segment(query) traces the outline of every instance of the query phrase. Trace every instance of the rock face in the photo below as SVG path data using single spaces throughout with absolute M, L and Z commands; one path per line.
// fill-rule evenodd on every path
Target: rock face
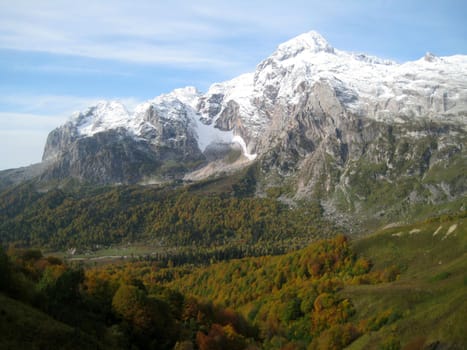
M 420 60 L 401 64 L 361 54 L 348 53 L 335 49 L 317 33 L 310 31 L 283 44 L 269 57 L 259 64 L 255 72 L 221 84 L 214 84 L 203 98 L 202 112 L 207 120 L 232 129 L 245 140 L 248 152 L 257 154 L 263 172 L 262 189 L 274 186 L 292 185 L 293 190 L 287 194 L 297 199 L 318 199 L 328 214 L 350 220 L 357 213 L 368 213 L 368 218 L 399 218 L 411 208 L 428 203 L 437 204 L 462 199 L 467 192 L 467 56 L 437 57 L 430 53 Z
M 467 75 L 467 56 L 438 57 L 429 53 L 419 60 L 401 64 L 371 56 L 336 50 L 317 32 L 308 32 L 281 44 L 274 53 L 259 64 L 254 72 L 245 74 L 226 82 L 213 84 L 204 95 L 193 88 L 177 89 L 138 106 L 130 113 L 119 102 L 103 102 L 73 116 L 69 122 L 50 133 L 44 152 L 44 161 L 50 164 L 42 175 L 46 179 L 71 177 L 102 183 L 134 183 L 154 174 L 193 178 L 190 173 L 197 165 L 196 174 L 212 174 L 199 168 L 217 162 L 211 169 L 222 169 L 223 163 L 218 160 L 230 152 L 236 142 L 243 154 L 239 167 L 256 160 L 262 170 L 258 183 L 258 192 L 266 193 L 268 188 L 286 186 L 292 189 L 285 195 L 298 199 L 318 199 L 326 210 L 343 216 L 368 209 L 373 215 L 391 216 L 393 212 L 418 203 L 454 201 L 466 195 Z
M 194 131 L 191 107 L 177 99 L 176 93 L 181 94 L 188 99 L 197 93 L 193 88 L 163 96 L 138 106 L 133 115 L 128 113 L 123 105 L 117 102 L 102 102 L 83 113 L 77 114 L 67 123 L 51 132 L 48 137 L 44 151 L 43 160 L 52 163 L 43 176 L 47 179 L 61 179 L 71 177 L 81 180 L 102 183 L 134 183 L 161 170 L 167 174 L 172 170 L 167 165 L 183 162 L 185 165 L 205 159 L 197 143 L 197 135 Z
M 248 149 L 253 152 L 266 153 L 271 144 L 271 138 L 280 136 L 297 115 L 304 112 L 313 115 L 330 115 L 337 124 L 351 116 L 393 124 L 409 123 L 421 119 L 447 121 L 464 124 L 467 111 L 467 56 L 437 57 L 429 53 L 418 61 L 401 64 L 361 54 L 349 53 L 335 49 L 315 31 L 303 34 L 280 45 L 274 53 L 258 65 L 254 73 L 244 75 L 227 82 L 213 85 L 203 99 L 202 112 L 207 120 L 223 125 L 227 122 L 247 141 Z M 233 110 L 232 104 L 239 106 Z

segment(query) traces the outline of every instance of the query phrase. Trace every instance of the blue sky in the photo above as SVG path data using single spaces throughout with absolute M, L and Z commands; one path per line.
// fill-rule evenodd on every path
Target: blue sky
M 44 144 L 49 131 L 66 121 L 72 112 L 83 109 L 101 99 L 119 99 L 130 107 L 140 102 L 179 87 L 193 85 L 203 92 L 213 83 L 229 79 L 246 72 L 253 71 L 258 63 L 274 51 L 278 44 L 304 32 L 316 29 L 337 49 L 368 53 L 400 62 L 419 59 L 427 50 L 441 56 L 456 54 L 467 54 L 467 0 L 414 0 L 396 1 L 382 0 L 268 1 L 151 0 L 73 0 L 0 0 L 0 169 L 23 166 L 40 161 Z

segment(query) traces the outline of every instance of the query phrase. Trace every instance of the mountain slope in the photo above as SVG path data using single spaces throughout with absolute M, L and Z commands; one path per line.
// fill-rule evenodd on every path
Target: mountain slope
M 102 184 L 156 182 L 172 179 L 198 180 L 213 175 L 230 172 L 256 161 L 261 169 L 257 177 L 257 194 L 262 195 L 277 187 L 282 199 L 289 202 L 312 199 L 320 202 L 326 214 L 350 225 L 356 213 L 365 222 L 390 222 L 451 203 L 454 210 L 464 207 L 462 200 L 467 192 L 467 56 L 438 57 L 429 53 L 419 60 L 401 64 L 371 56 L 334 49 L 318 32 L 308 32 L 283 43 L 251 73 L 244 74 L 229 81 L 213 84 L 204 95 L 193 88 L 178 89 L 137 106 L 132 112 L 117 102 L 103 102 L 73 116 L 70 121 L 50 133 L 44 152 L 44 169 L 40 174 L 43 181 L 71 178 Z M 19 173 L 4 173 L 0 176 L 6 184 L 37 175 L 37 170 L 28 173 L 27 169 Z
M 275 186 L 293 186 L 294 190 L 287 195 L 299 199 L 319 198 L 328 215 L 352 226 L 362 221 L 390 222 L 466 196 L 466 125 L 467 61 L 465 55 L 441 58 L 428 54 L 420 60 L 399 65 L 395 63 L 364 55 L 345 52 L 334 49 L 317 33 L 311 31 L 279 46 L 276 52 L 258 66 L 254 75 L 243 77 L 243 85 L 227 82 L 222 107 L 212 119 L 220 123 L 223 119 L 234 120 L 235 130 L 247 140 L 250 151 L 258 153 L 264 178 L 260 182 L 260 191 Z M 241 106 L 233 117 L 226 111 L 236 103 Z M 240 91 L 249 91 L 252 95 L 250 99 L 230 97 L 241 95 Z M 223 89 L 215 85 L 215 93 Z M 462 201 L 454 210 L 463 206 Z
M 397 281 L 381 286 L 354 286 L 345 289 L 341 295 L 353 299 L 356 307 L 362 310 L 361 317 L 365 317 L 380 309 L 395 309 L 404 310 L 403 316 L 393 327 L 389 326 L 383 328 L 378 332 L 369 334 L 356 341 L 349 349 L 371 349 L 389 339 L 399 339 L 401 344 L 415 348 L 452 349 L 463 349 L 467 343 L 467 338 L 464 327 L 466 319 L 467 307 L 466 296 L 467 288 L 465 271 L 467 260 L 465 249 L 467 236 L 466 213 L 455 216 L 445 216 L 405 226 L 395 226 L 382 229 L 376 234 L 355 242 L 353 246 L 356 252 L 365 256 L 370 256 L 375 263 L 374 268 L 382 268 L 397 262 L 403 271 Z
M 166 162 L 196 162 L 204 158 L 198 146 L 197 137 L 192 128 L 195 122 L 191 108 L 179 100 L 182 99 L 186 101 L 196 95 L 195 89 L 187 89 L 162 96 L 137 107 L 134 114 L 130 115 L 123 105 L 117 102 L 102 102 L 85 112 L 75 115 L 69 122 L 50 133 L 45 147 L 43 160 L 53 163 L 43 176 L 47 179 L 61 179 L 71 177 L 101 183 L 133 183 L 139 181 L 146 175 L 154 174 Z
M 361 54 L 355 54 L 335 49 L 317 32 L 308 32 L 281 44 L 274 53 L 258 65 L 255 72 L 242 75 L 230 81 L 213 84 L 204 96 L 194 88 L 178 89 L 137 106 L 132 114 L 117 102 L 103 102 L 85 112 L 76 115 L 64 126 L 51 133 L 44 152 L 44 160 L 54 158 L 77 140 L 90 137 L 112 130 L 121 130 L 135 138 L 157 147 L 167 147 L 173 151 L 180 151 L 185 155 L 197 155 L 216 139 L 226 143 L 238 141 L 245 153 L 252 161 L 255 154 L 268 156 L 275 147 L 284 148 L 285 158 L 294 153 L 304 156 L 314 151 L 324 139 L 335 137 L 342 144 L 371 140 L 374 132 L 367 136 L 358 134 L 369 123 L 402 126 L 409 135 L 423 135 L 424 124 L 439 123 L 459 127 L 465 134 L 467 110 L 467 56 L 437 57 L 429 53 L 420 60 L 401 64 Z M 287 142 L 292 138 L 296 140 L 293 145 Z
M 298 349 L 341 349 L 350 343 L 348 349 L 463 349 L 467 343 L 465 331 L 465 317 L 467 309 L 465 270 L 467 262 L 465 248 L 467 241 L 466 212 L 453 216 L 439 217 L 423 222 L 386 228 L 370 236 L 349 242 L 337 237 L 332 240 L 315 242 L 306 248 L 283 256 L 241 259 L 214 264 L 174 279 L 168 285 L 189 295 L 209 300 L 238 310 L 262 332 L 264 348 L 273 349 L 292 343 Z
M 99 349 L 114 349 L 118 346 L 115 344 L 101 344 L 99 340 L 85 333 L 80 331 L 75 327 L 69 326 L 54 319 L 48 315 L 26 304 L 8 297 L 0 292 L 0 332 L 2 335 L 0 342 L 0 349 L 70 349 L 68 350 L 88 348 Z
M 213 85 L 203 99 L 207 101 L 217 96 L 212 104 L 218 108 L 208 108 L 207 118 L 220 124 L 235 117 L 237 132 L 246 134 L 242 137 L 250 141 L 257 136 L 267 143 L 246 142 L 252 150 L 266 151 L 270 137 L 264 138 L 264 133 L 279 135 L 300 111 L 317 116 L 324 113 L 330 117 L 338 128 L 340 123 L 353 116 L 394 123 L 402 123 L 420 119 L 433 119 L 450 120 L 464 125 L 467 107 L 467 60 L 466 56 L 439 57 L 429 54 L 417 61 L 400 64 L 362 54 L 356 54 L 334 49 L 322 36 L 315 32 L 308 32 L 280 45 L 274 53 L 258 65 L 254 73 L 244 75 L 231 81 Z M 238 113 L 232 113 L 236 104 Z M 201 111 L 206 115 L 206 107 Z

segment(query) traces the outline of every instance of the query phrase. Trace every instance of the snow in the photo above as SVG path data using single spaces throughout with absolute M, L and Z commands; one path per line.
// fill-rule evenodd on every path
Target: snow
M 197 117 L 195 129 L 198 136 L 198 146 L 203 153 L 207 146 L 213 143 L 231 143 L 233 138 L 233 131 L 223 131 L 214 127 L 213 124 L 207 125 L 205 124 L 199 119 L 200 115 L 197 115 Z
M 155 104 L 158 104 L 166 102 L 170 103 L 177 100 L 184 104 L 189 106 L 195 110 L 197 105 L 200 94 L 196 88 L 191 86 L 183 88 L 178 88 L 167 94 L 160 95 L 153 100 Z
M 85 114 L 79 114 L 76 122 L 80 135 L 87 136 L 91 136 L 99 132 L 107 130 L 121 127 L 125 128 L 128 124 L 130 120 L 130 116 L 124 105 L 116 101 L 101 101 L 96 106 L 89 108 Z
M 454 104 L 447 106 L 440 101 L 444 99 L 441 92 L 449 91 L 453 99 L 463 101 L 463 109 L 467 110 L 467 56 L 436 57 L 430 53 L 417 61 L 400 64 L 368 55 L 351 53 L 334 49 L 317 33 L 311 31 L 280 45 L 276 51 L 259 65 L 255 77 L 256 91 L 260 91 L 269 86 L 279 86 L 277 98 L 283 101 L 290 101 L 297 103 L 300 99 L 297 93 L 297 87 L 304 83 L 309 87 L 319 81 L 327 81 L 336 91 L 351 92 L 355 98 L 342 101 L 346 108 L 357 113 L 363 110 L 383 111 L 392 103 L 389 113 L 395 118 L 399 114 L 414 114 L 418 117 L 426 116 L 437 117 L 447 112 Z M 395 102 L 408 108 L 403 111 Z M 375 117 L 377 113 L 372 114 L 368 113 L 368 117 Z M 427 102 L 422 103 L 424 95 Z M 433 91 L 441 95 L 433 95 Z
M 447 238 L 450 235 L 456 230 L 458 225 L 456 224 L 452 224 L 454 225 L 451 225 L 446 233 L 445 237 L 443 239 Z
M 277 59 L 282 60 L 286 59 L 290 57 L 296 57 L 298 53 L 303 52 L 308 52 L 313 53 L 324 52 L 333 53 L 334 49 L 320 34 L 315 31 L 310 31 L 310 32 L 302 34 L 286 42 L 279 45 L 277 51 L 272 55 Z
M 240 135 L 237 135 L 233 137 L 232 142 L 234 143 L 238 143 L 241 147 L 243 151 L 243 155 L 249 159 L 251 161 L 256 159 L 257 155 L 258 154 L 252 154 L 248 152 L 247 147 L 247 146 L 244 140 Z
M 233 101 L 237 102 L 240 108 L 240 114 L 251 118 L 255 118 L 254 112 L 254 108 L 251 101 L 254 91 L 253 92 L 254 87 L 253 80 L 254 76 L 253 73 L 248 73 L 239 76 L 231 80 L 222 83 L 218 83 L 211 85 L 206 94 L 207 96 L 211 96 L 215 94 L 220 94 L 224 95 L 223 102 L 224 100 L 226 105 L 229 101 Z M 212 122 L 215 122 L 217 118 L 213 118 Z
M 439 226 L 435 232 L 434 231 L 433 236 L 435 236 L 439 233 L 442 228 L 442 226 Z
M 118 101 L 101 102 L 73 118 L 79 134 L 84 137 L 109 129 L 124 128 L 136 137 L 143 137 L 145 131 L 158 128 L 147 119 L 147 112 L 151 107 L 164 122 L 188 123 L 197 135 L 200 149 L 204 151 L 211 142 L 236 142 L 240 144 L 246 157 L 253 160 L 256 155 L 247 150 L 254 150 L 256 140 L 266 132 L 275 114 L 282 113 L 285 122 L 295 107 L 305 100 L 316 83 L 324 83 L 330 86 L 345 109 L 359 116 L 390 123 L 404 123 L 413 118 L 441 118 L 465 125 L 467 109 L 467 56 L 461 55 L 446 57 L 438 57 L 430 53 L 415 61 L 399 64 L 392 61 L 360 53 L 347 52 L 333 48 L 318 32 L 310 31 L 279 45 L 275 52 L 259 64 L 254 72 L 244 74 L 225 82 L 213 84 L 204 95 L 192 87 L 177 89 L 140 104 L 131 113 Z M 237 119 L 231 120 L 232 131 L 222 131 L 214 126 L 219 118 L 231 118 L 232 108 Z M 204 107 L 200 107 L 200 101 L 204 102 Z M 244 140 L 251 140 L 248 145 Z

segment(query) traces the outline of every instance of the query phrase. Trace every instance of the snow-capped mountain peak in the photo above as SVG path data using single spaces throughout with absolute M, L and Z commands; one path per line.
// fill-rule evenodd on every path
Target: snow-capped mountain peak
M 363 117 L 386 121 L 403 120 L 409 117 L 439 117 L 445 114 L 457 116 L 459 111 L 465 110 L 467 61 L 465 56 L 439 57 L 429 53 L 419 60 L 402 64 L 361 53 L 353 53 L 335 49 L 317 32 L 311 31 L 295 37 L 281 44 L 271 55 L 258 65 L 255 72 L 247 73 L 228 81 L 213 84 L 204 95 L 194 87 L 179 88 L 138 105 L 130 114 L 121 103 L 114 101 L 99 103 L 74 119 L 79 135 L 86 137 L 107 129 L 125 128 L 132 134 L 140 138 L 144 130 L 156 130 L 158 126 L 154 116 L 160 121 L 191 125 L 197 135 L 199 147 L 202 151 L 216 138 L 226 142 L 236 136 L 241 136 L 245 142 L 247 150 L 252 153 L 257 151 L 256 142 L 263 133 L 270 128 L 270 120 L 280 115 L 282 120 L 279 124 L 288 122 L 288 112 L 304 102 L 317 84 L 322 86 L 327 85 L 334 93 L 340 104 L 338 108 Z
M 85 113 L 78 114 L 77 118 L 73 121 L 78 130 L 80 135 L 87 136 L 91 136 L 99 132 L 120 127 L 126 127 L 131 116 L 123 104 L 117 101 L 100 101 L 95 106 L 89 107 Z
M 427 52 L 424 57 L 423 59 L 428 62 L 434 62 L 439 59 L 437 56 L 430 52 Z
M 199 98 L 201 94 L 194 86 L 188 86 L 183 88 L 178 88 L 174 90 L 169 93 L 161 95 L 157 97 L 153 100 L 155 103 L 159 103 L 177 100 L 195 109 Z
M 71 140 L 89 137 L 103 131 L 112 130 L 138 142 L 165 149 L 183 149 L 184 154 L 194 154 L 212 151 L 216 145 L 239 144 L 246 159 L 253 160 L 256 155 L 260 158 L 282 142 L 288 145 L 295 142 L 293 138 L 282 141 L 292 128 L 296 134 L 297 117 L 306 118 L 298 122 L 314 130 L 302 137 L 311 137 L 310 145 L 339 128 L 350 120 L 358 119 L 355 125 L 364 121 L 370 123 L 405 124 L 428 120 L 453 123 L 466 129 L 467 97 L 467 56 L 437 57 L 429 53 L 419 60 L 402 64 L 372 56 L 335 49 L 317 32 L 312 31 L 298 36 L 282 44 L 268 57 L 259 64 L 254 72 L 246 73 L 230 80 L 213 84 L 204 95 L 192 87 L 176 89 L 139 105 L 130 113 L 118 101 L 102 102 L 75 116 L 62 131 L 55 134 L 44 153 L 44 159 L 55 156 L 63 145 Z
M 323 36 L 315 31 L 312 31 L 299 35 L 279 45 L 276 52 L 271 56 L 279 60 L 283 60 L 291 58 L 296 56 L 300 53 L 304 51 L 315 53 L 321 52 L 334 53 L 334 49 L 326 40 Z

